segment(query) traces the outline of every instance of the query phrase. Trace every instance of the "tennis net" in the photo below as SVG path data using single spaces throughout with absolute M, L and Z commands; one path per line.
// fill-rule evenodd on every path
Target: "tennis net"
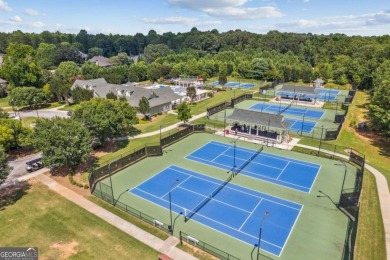
M 220 185 L 208 196 L 193 209 L 185 216 L 185 221 L 187 221 L 195 214 L 204 206 L 214 197 L 218 194 L 221 189 L 226 186 L 226 184 L 230 182 L 232 180 L 233 176 L 231 173 L 228 178 Z
M 283 113 L 291 107 L 292 103 L 289 104 L 284 108 L 278 112 L 279 115 Z
M 260 152 L 262 152 L 264 147 L 262 145 L 249 159 L 245 162 L 235 171 L 235 175 L 236 175 L 244 169 Z

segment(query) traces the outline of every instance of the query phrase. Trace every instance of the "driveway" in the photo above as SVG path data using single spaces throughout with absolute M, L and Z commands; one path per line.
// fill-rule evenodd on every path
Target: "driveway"
M 10 115 L 13 115 L 18 116 L 22 118 L 27 117 L 35 117 L 52 118 L 58 116 L 56 117 L 68 118 L 67 111 L 51 110 L 33 110 L 29 111 L 25 111 L 13 112 L 9 112 Z

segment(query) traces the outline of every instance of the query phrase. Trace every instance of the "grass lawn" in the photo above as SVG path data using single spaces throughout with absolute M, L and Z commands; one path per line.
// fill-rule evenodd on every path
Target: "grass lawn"
M 0 98 L 0 107 L 8 107 L 10 106 L 9 103 L 8 104 L 10 98 L 9 95 L 3 98 Z
M 134 125 L 135 128 L 140 129 L 142 133 L 146 133 L 155 131 L 160 129 L 160 124 L 163 127 L 168 126 L 179 122 L 181 121 L 177 119 L 177 115 L 171 114 L 162 114 L 164 115 L 159 115 L 155 117 L 153 117 L 153 120 L 149 122 L 144 122 Z
M 135 149 L 145 145 L 146 144 L 158 143 L 159 141 L 159 135 L 154 135 L 154 136 L 142 138 L 133 139 L 124 141 L 122 141 L 118 144 L 117 148 L 114 152 L 106 154 L 98 159 L 98 164 L 101 165 L 106 162 L 112 160 L 121 156 L 121 154 L 126 154 L 130 153 Z
M 81 104 L 76 104 L 74 105 L 66 105 L 65 107 L 58 109 L 61 111 L 66 111 L 73 110 L 73 111 L 77 109 L 80 105 Z
M 35 124 L 37 118 L 35 117 L 23 117 L 22 119 L 21 117 L 22 125 L 25 127 L 33 128 L 30 126 L 33 124 Z
M 86 198 L 101 207 L 109 211 L 123 219 L 150 233 L 163 240 L 168 239 L 169 235 L 163 231 L 135 217 L 128 213 L 121 210 L 102 200 L 92 195 L 91 195 L 87 197 Z
M 386 259 L 386 252 L 384 234 L 384 230 L 375 180 L 373 175 L 366 170 L 363 183 L 363 188 L 361 199 L 356 247 L 355 251 L 356 253 L 355 259 Z M 374 167 L 382 173 L 390 184 L 390 171 L 388 166 L 390 163 L 390 143 L 380 139 L 379 140 L 367 138 L 358 134 L 353 127 L 350 127 L 350 123 L 363 121 L 367 110 L 366 105 L 369 101 L 369 95 L 363 92 L 358 91 L 347 115 L 345 122 L 337 140 L 329 142 L 322 142 L 326 144 L 337 145 L 345 147 L 350 147 L 365 154 L 366 158 L 366 162 Z M 299 142 L 301 143 L 318 147 L 318 141 L 314 140 L 304 139 Z M 338 148 L 335 152 L 344 153 L 343 148 Z
M 0 212 L 0 244 L 3 246 L 22 246 L 31 247 L 36 246 L 39 248 L 40 258 L 45 259 L 136 259 L 157 259 L 158 254 L 155 250 L 140 242 L 123 232 L 50 190 L 45 186 L 41 184 L 34 184 L 25 196 L 20 199 L 14 204 Z

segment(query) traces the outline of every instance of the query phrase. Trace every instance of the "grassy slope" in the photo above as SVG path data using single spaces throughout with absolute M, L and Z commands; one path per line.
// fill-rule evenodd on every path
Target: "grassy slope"
M 158 253 L 146 245 L 136 240 L 130 236 L 62 197 L 51 191 L 45 186 L 41 184 L 34 184 L 28 193 L 14 204 L 0 212 L 0 244 L 3 246 L 35 246 L 39 247 L 40 258 L 48 259 L 67 259 L 71 258 L 84 259 L 90 259 L 94 258 L 105 259 L 128 259 L 130 255 L 135 259 L 157 259 Z M 63 253 L 68 252 L 68 257 Z
M 355 250 L 355 259 L 386 259 L 386 252 L 384 234 L 384 230 L 378 197 L 377 189 L 374 176 L 366 170 L 364 178 L 361 200 L 357 240 Z M 368 163 L 383 173 L 390 184 L 390 171 L 388 167 L 390 163 L 389 152 L 386 148 L 389 149 L 389 144 L 372 141 L 357 134 L 353 128 L 349 127 L 351 121 L 359 122 L 363 120 L 366 113 L 366 106 L 369 96 L 362 92 L 358 92 L 351 106 L 342 130 L 337 140 L 328 143 L 341 146 L 350 147 L 365 154 L 367 163 Z M 312 140 L 306 139 L 299 143 L 318 146 L 318 142 Z M 343 152 L 342 150 L 337 152 Z

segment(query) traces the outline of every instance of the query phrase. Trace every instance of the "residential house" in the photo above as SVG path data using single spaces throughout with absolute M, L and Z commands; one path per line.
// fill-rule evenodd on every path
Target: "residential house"
M 108 84 L 103 77 L 98 79 L 86 80 L 76 80 L 70 89 L 73 89 L 79 86 L 86 89 L 92 90 L 94 97 L 106 98 L 106 95 L 111 92 L 120 97 L 125 97 L 129 104 L 134 107 L 138 107 L 139 102 L 144 96 L 149 100 L 150 110 L 149 114 L 153 115 L 159 113 L 165 113 L 172 109 L 172 106 L 176 101 L 181 99 L 181 97 L 175 93 L 171 88 L 147 89 L 148 88 L 139 87 L 132 83 L 127 83 L 126 85 Z
M 101 67 L 109 67 L 113 65 L 110 63 L 108 58 L 101 56 L 95 56 L 88 60 L 88 61 L 97 65 Z
M 0 78 L 0 88 L 1 88 L 5 90 L 8 84 L 9 83 L 5 80 Z
M 315 81 L 314 79 L 314 87 L 317 88 L 323 88 L 324 86 L 325 81 L 319 78 L 318 77 Z

